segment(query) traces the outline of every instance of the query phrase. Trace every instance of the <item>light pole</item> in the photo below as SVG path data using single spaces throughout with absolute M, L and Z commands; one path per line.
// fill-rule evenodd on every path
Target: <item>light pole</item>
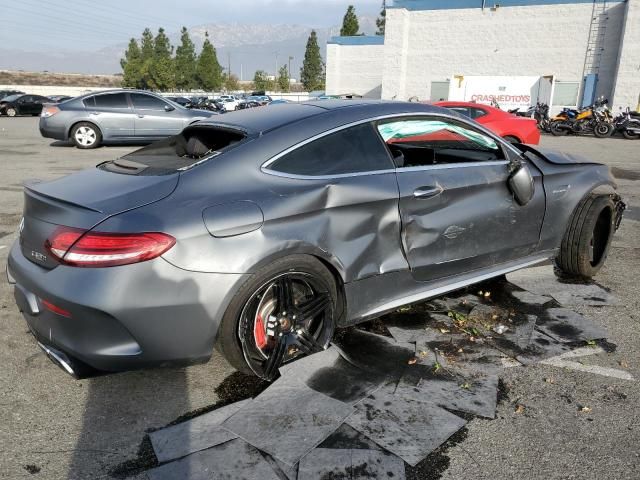
M 288 86 L 287 91 L 290 92 L 291 86 L 291 81 L 290 83 L 291 77 L 291 62 L 294 58 L 293 56 L 289 56 L 288 59 L 288 76 L 289 78 L 287 79 L 288 83 Z
M 275 53 L 275 61 L 274 80 L 274 91 L 277 91 L 278 75 L 278 59 L 279 53 L 277 50 Z

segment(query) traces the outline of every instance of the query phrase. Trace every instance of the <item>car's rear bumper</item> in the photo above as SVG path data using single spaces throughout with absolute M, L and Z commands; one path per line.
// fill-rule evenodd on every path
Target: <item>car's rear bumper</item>
M 60 140 L 67 140 L 68 138 L 66 127 L 65 123 L 59 122 L 55 122 L 52 118 L 54 117 L 45 118 L 40 116 L 39 126 L 39 130 L 42 136 L 46 138 L 50 138 Z
M 25 258 L 16 241 L 8 257 L 7 272 L 9 282 L 13 283 L 16 302 L 31 330 L 43 347 L 63 354 L 71 360 L 100 371 L 112 372 L 167 365 L 181 365 L 205 361 L 211 354 L 220 321 L 234 293 L 247 276 L 239 274 L 196 273 L 179 269 L 161 258 L 137 264 L 110 268 L 79 268 L 60 266 L 48 271 Z M 69 314 L 54 313 L 44 302 L 48 302 Z

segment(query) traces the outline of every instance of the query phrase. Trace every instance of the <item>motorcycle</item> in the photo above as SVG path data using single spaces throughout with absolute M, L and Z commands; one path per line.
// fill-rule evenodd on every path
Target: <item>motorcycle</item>
M 608 105 L 608 101 L 602 97 L 591 106 L 578 110 L 565 108 L 563 111 L 551 119 L 550 126 L 551 133 L 555 136 L 563 136 L 570 133 L 577 134 L 587 134 L 592 133 L 599 138 L 604 138 L 610 136 L 613 131 L 612 117 Z
M 629 107 L 614 119 L 614 131 L 619 132 L 627 139 L 640 139 L 640 112 L 631 111 Z
M 537 102 L 532 111 L 532 117 L 536 120 L 538 128 L 543 131 L 547 133 L 551 133 L 550 124 L 551 123 L 549 115 L 549 105 L 543 103 Z

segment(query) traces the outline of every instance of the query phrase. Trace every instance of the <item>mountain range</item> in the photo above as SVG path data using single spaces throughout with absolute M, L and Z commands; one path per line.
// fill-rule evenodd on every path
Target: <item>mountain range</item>
M 256 70 L 263 70 L 270 74 L 278 67 L 288 63 L 291 55 L 291 77 L 298 78 L 304 55 L 307 39 L 313 27 L 290 24 L 269 25 L 265 24 L 235 24 L 204 24 L 189 28 L 189 33 L 199 52 L 205 37 L 205 32 L 209 33 L 210 40 L 216 48 L 219 61 L 226 70 L 230 64 L 232 73 L 245 80 L 251 80 Z M 17 49 L 8 49 L 0 47 L 0 69 L 14 70 L 43 71 L 96 74 L 113 74 L 121 71 L 119 62 L 126 48 L 126 42 L 105 47 L 96 51 L 70 50 L 25 51 Z M 327 28 L 315 28 L 323 56 L 326 50 L 326 42 L 331 36 L 338 35 L 340 30 L 339 25 Z M 360 31 L 366 34 L 373 34 L 376 29 L 374 17 L 359 17 Z M 173 45 L 178 46 L 180 36 L 179 32 L 170 32 L 169 36 Z

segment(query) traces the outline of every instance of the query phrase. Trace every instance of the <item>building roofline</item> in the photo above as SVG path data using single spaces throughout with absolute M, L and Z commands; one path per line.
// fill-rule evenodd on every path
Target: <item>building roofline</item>
M 334 36 L 330 38 L 327 42 L 327 44 L 348 45 L 384 45 L 384 36 L 380 35 L 359 35 L 357 36 Z
M 593 4 L 595 0 L 485 0 L 487 1 L 479 0 L 394 0 L 393 5 L 386 7 L 393 9 L 405 9 L 411 11 L 440 10 L 482 8 L 491 9 L 495 7 L 503 8 L 507 7 L 528 6 L 536 6 L 566 4 Z M 609 3 L 622 3 L 628 0 L 609 0 Z

